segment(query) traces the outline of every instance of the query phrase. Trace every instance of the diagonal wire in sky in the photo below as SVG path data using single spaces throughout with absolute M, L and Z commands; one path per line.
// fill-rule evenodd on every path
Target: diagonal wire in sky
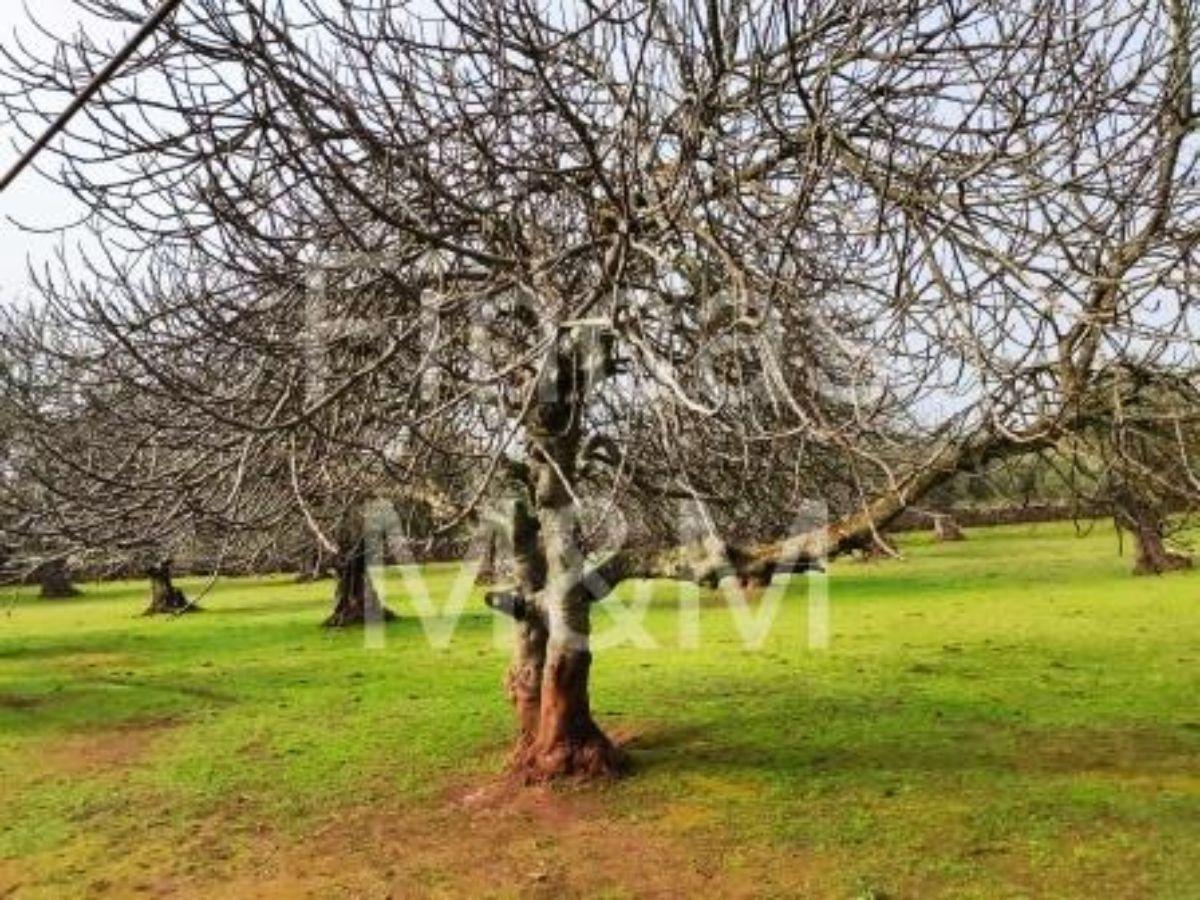
M 164 0 L 148 17 L 137 31 L 114 57 L 100 70 L 40 137 L 0 179 L 0 193 L 2 193 L 88 102 L 119 70 L 145 40 L 159 28 L 183 0 Z

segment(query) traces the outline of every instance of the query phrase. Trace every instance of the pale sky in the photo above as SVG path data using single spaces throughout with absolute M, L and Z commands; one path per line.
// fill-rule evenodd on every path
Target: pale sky
M 79 211 L 68 194 L 29 168 L 0 196 L 0 302 L 8 303 L 30 294 L 26 262 L 50 259 L 63 239 L 55 235 L 31 234 L 18 227 L 14 221 L 41 228 L 58 226 L 77 219 Z M 28 0 L 28 7 L 35 10 L 39 21 L 58 35 L 68 37 L 77 31 L 84 19 L 71 0 Z M 8 46 L 17 32 L 26 44 L 34 46 L 46 43 L 29 24 L 26 4 L 16 0 L 0 0 L 0 41 Z M 29 144 L 4 113 L 0 111 L 0 168 L 7 171 Z M 88 34 L 93 40 L 100 41 L 95 24 L 91 23 Z M 42 165 L 51 166 L 55 163 L 48 154 L 38 158 Z M 60 135 L 55 145 L 60 146 L 69 139 Z

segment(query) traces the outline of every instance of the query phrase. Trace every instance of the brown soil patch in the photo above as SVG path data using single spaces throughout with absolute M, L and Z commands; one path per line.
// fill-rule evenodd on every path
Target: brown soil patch
M 23 875 L 14 864 L 0 859 L 0 900 L 4 900 L 17 896 L 17 892 L 23 883 Z
M 1029 770 L 1073 774 L 1096 773 L 1114 777 L 1183 774 L 1194 774 L 1200 759 L 1194 743 L 1163 729 L 1093 730 L 1081 728 L 1030 734 L 1019 744 L 1018 767 Z
M 129 768 L 149 755 L 154 741 L 163 733 L 171 728 L 173 723 L 168 718 L 132 721 L 113 729 L 77 735 L 54 741 L 44 752 L 42 759 L 47 768 L 57 773 L 72 774 L 88 774 Z
M 237 872 L 232 880 L 170 884 L 172 897 L 306 898 L 348 896 L 359 898 L 453 897 L 519 897 L 523 898 L 604 897 L 673 898 L 683 896 L 759 897 L 764 896 L 822 896 L 814 890 L 817 864 L 805 855 L 781 852 L 778 848 L 756 850 L 693 837 L 685 839 L 665 831 L 663 819 L 642 823 L 605 812 L 606 787 L 521 787 L 507 780 L 459 785 L 421 808 L 388 808 L 382 805 L 340 814 L 318 832 L 295 844 L 264 836 L 250 872 Z

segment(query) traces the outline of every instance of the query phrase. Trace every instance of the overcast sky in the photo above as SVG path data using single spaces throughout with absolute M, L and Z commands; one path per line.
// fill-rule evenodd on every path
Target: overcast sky
M 0 197 L 0 302 L 7 303 L 29 294 L 28 262 L 51 258 L 62 241 L 60 236 L 28 233 L 13 222 L 43 228 L 59 226 L 78 218 L 79 209 L 72 205 L 70 196 L 44 179 L 30 167 Z M 77 32 L 83 19 L 71 0 L 27 0 L 28 7 L 35 10 L 42 25 L 65 38 Z M 25 4 L 16 0 L 0 0 L 0 40 L 7 45 L 17 33 L 26 44 L 36 46 L 47 43 L 29 26 Z M 0 112 L 0 169 L 7 171 L 29 143 L 4 114 Z M 94 40 L 100 40 L 94 21 L 89 27 L 89 36 Z M 53 166 L 54 162 L 47 154 L 41 157 L 42 165 Z M 58 146 L 67 139 L 59 136 Z

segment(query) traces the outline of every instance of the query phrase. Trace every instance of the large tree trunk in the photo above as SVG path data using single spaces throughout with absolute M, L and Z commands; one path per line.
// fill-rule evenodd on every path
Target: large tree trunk
M 38 579 L 40 586 L 39 597 L 43 599 L 57 599 L 73 597 L 80 593 L 74 586 L 71 579 L 70 572 L 65 560 L 61 558 L 56 558 L 43 563 L 38 569 Z
M 379 599 L 367 570 L 367 553 L 365 537 L 359 534 L 347 550 L 342 553 L 336 567 L 337 579 L 334 610 L 324 623 L 324 627 L 341 627 L 359 625 L 369 622 L 384 622 L 393 620 L 396 616 Z
M 547 564 L 547 584 L 542 593 L 541 606 L 545 616 L 545 655 L 540 690 L 536 735 L 518 747 L 516 759 L 517 771 L 528 781 L 539 781 L 566 776 L 594 778 L 618 773 L 622 767 L 622 755 L 593 720 L 590 708 L 589 679 L 592 657 L 589 646 L 591 597 L 581 588 L 583 559 L 575 539 L 575 512 L 569 500 L 561 506 L 542 506 L 539 511 Z M 531 709 L 517 707 L 529 719 L 521 723 L 526 728 L 532 719 Z
M 525 423 L 530 440 L 527 484 L 534 502 L 534 516 L 526 514 L 523 503 L 516 504 L 514 519 L 514 555 L 520 591 L 531 591 L 513 609 L 519 620 L 516 652 L 508 683 L 517 709 L 520 732 L 513 759 L 514 771 L 528 783 L 567 776 L 594 778 L 618 773 L 622 766 L 622 755 L 596 724 L 591 715 L 588 685 L 592 658 L 589 645 L 591 596 L 584 583 L 584 557 L 577 531 L 577 509 L 572 489 L 580 444 L 583 400 L 593 380 L 607 374 L 607 357 L 582 343 L 558 353 L 543 372 L 536 403 Z
M 514 756 L 514 769 L 529 781 L 565 775 L 591 776 L 615 773 L 623 767 L 623 757 L 592 719 L 588 689 L 591 662 L 589 606 L 622 580 L 633 578 L 667 578 L 714 585 L 725 575 L 736 575 L 744 584 L 767 585 L 775 573 L 819 568 L 827 558 L 862 546 L 912 503 L 960 471 L 975 470 L 992 460 L 1049 446 L 1061 432 L 1062 422 L 1041 423 L 1026 437 L 981 432 L 967 441 L 949 445 L 892 489 L 852 515 L 804 533 L 754 547 L 739 547 L 709 538 L 672 548 L 626 547 L 611 554 L 582 577 L 582 556 L 574 542 L 573 507 L 570 486 L 579 439 L 579 407 L 560 399 L 576 390 L 561 382 L 562 358 L 552 371 L 543 373 L 544 380 L 559 378 L 559 384 L 540 384 L 538 409 L 527 428 L 531 438 L 530 466 L 540 530 L 535 554 L 547 571 L 546 586 L 539 591 L 518 575 L 518 590 L 488 594 L 487 604 L 512 615 L 521 623 L 508 685 L 518 713 L 520 736 Z M 532 711 L 536 703 L 536 732 Z
M 199 607 L 187 599 L 183 592 L 174 586 L 171 579 L 171 560 L 164 560 L 158 564 L 148 567 L 146 572 L 151 584 L 151 596 L 150 603 L 143 615 L 178 614 L 198 611 Z
M 1137 557 L 1133 571 L 1135 575 L 1157 574 L 1191 568 L 1193 560 L 1188 556 L 1170 551 L 1164 541 L 1164 523 L 1162 514 L 1153 504 L 1146 502 L 1127 490 L 1116 491 L 1115 504 L 1118 523 L 1132 533 L 1137 547 Z
M 1191 557 L 1168 550 L 1163 539 L 1161 528 L 1150 526 L 1141 526 L 1133 533 L 1139 550 L 1133 571 L 1135 575 L 1160 574 L 1171 571 L 1190 569 L 1193 565 Z

